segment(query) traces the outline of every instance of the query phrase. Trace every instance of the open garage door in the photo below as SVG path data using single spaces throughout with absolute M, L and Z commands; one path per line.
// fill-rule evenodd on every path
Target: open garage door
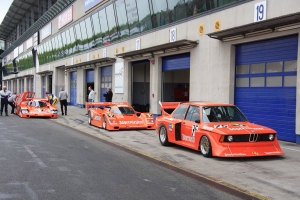
M 296 101 L 297 60 L 298 39 L 298 35 L 291 36 L 249 43 L 236 46 L 236 56 L 235 103 L 246 115 L 251 122 L 252 122 L 270 127 L 278 131 L 278 139 L 294 142 L 296 141 L 295 125 Z
M 189 92 L 190 70 L 190 53 L 187 53 L 183 54 L 175 55 L 164 57 L 162 59 L 162 64 L 163 78 L 162 76 L 163 84 L 162 97 L 162 101 L 168 102 L 181 101 L 189 101 Z

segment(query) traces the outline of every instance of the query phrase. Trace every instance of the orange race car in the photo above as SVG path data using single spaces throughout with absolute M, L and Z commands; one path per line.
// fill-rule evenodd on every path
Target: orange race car
M 48 99 L 38 98 L 34 98 L 35 93 L 33 92 L 24 92 L 20 94 L 16 98 L 15 102 L 16 108 L 16 114 L 23 118 L 38 117 L 42 117 L 57 118 L 57 107 L 50 104 L 47 100 Z
M 160 103 L 163 115 L 156 118 L 156 131 L 159 136 L 160 143 L 164 146 L 172 143 L 196 150 L 201 151 L 202 155 L 206 157 L 216 156 L 219 157 L 237 157 L 260 156 L 273 156 L 284 155 L 284 153 L 281 149 L 276 136 L 276 131 L 270 128 L 251 123 L 247 119 L 244 115 L 235 105 L 207 102 L 189 102 L 185 103 L 171 102 Z
M 137 112 L 130 106 L 129 106 L 127 102 L 86 102 L 86 108 L 88 111 L 88 124 L 96 126 L 108 130 L 132 129 L 155 129 L 154 116 L 150 113 L 143 113 Z

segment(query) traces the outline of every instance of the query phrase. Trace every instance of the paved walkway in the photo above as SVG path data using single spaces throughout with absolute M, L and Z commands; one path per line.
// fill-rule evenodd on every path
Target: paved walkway
M 246 158 L 204 158 L 199 152 L 195 151 L 175 145 L 168 147 L 161 146 L 158 136 L 154 130 L 136 130 L 114 131 L 108 131 L 89 125 L 85 109 L 72 106 L 68 106 L 68 116 L 60 116 L 56 119 L 52 119 L 53 121 L 73 128 L 107 141 L 113 143 L 155 159 L 200 175 L 237 189 L 256 196 L 262 199 L 267 198 L 282 200 L 280 199 L 300 199 L 300 192 L 299 188 L 300 180 L 300 146 L 296 144 L 287 142 L 280 142 L 282 148 L 286 154 L 282 157 L 268 157 Z

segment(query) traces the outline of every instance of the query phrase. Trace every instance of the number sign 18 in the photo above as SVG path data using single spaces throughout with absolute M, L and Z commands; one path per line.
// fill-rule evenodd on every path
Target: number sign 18
M 254 9 L 254 22 L 256 22 L 261 21 L 266 19 L 266 1 L 262 1 L 264 2 L 257 3 L 255 4 Z

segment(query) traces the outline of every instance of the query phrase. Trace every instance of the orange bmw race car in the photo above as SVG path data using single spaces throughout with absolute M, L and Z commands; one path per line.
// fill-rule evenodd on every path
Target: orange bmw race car
M 235 105 L 207 102 L 189 102 L 185 103 L 171 102 L 160 103 L 163 115 L 156 118 L 156 131 L 159 136 L 160 143 L 164 146 L 172 143 L 200 151 L 204 157 L 209 157 L 213 156 L 222 157 L 237 157 L 260 156 L 273 156 L 284 155 L 284 153 L 281 149 L 276 136 L 276 131 L 270 128 L 251 123 L 247 119 L 244 115 Z
M 143 113 L 137 112 L 130 106 L 129 106 L 127 102 L 86 102 L 86 108 L 88 111 L 88 124 L 96 126 L 108 130 L 132 129 L 155 129 L 154 116 L 150 113 Z
M 16 109 L 16 114 L 23 118 L 38 117 L 42 117 L 57 118 L 57 107 L 50 104 L 47 100 L 48 99 L 38 98 L 34 98 L 35 93 L 33 92 L 24 92 L 17 96 L 17 97 L 15 101 Z

